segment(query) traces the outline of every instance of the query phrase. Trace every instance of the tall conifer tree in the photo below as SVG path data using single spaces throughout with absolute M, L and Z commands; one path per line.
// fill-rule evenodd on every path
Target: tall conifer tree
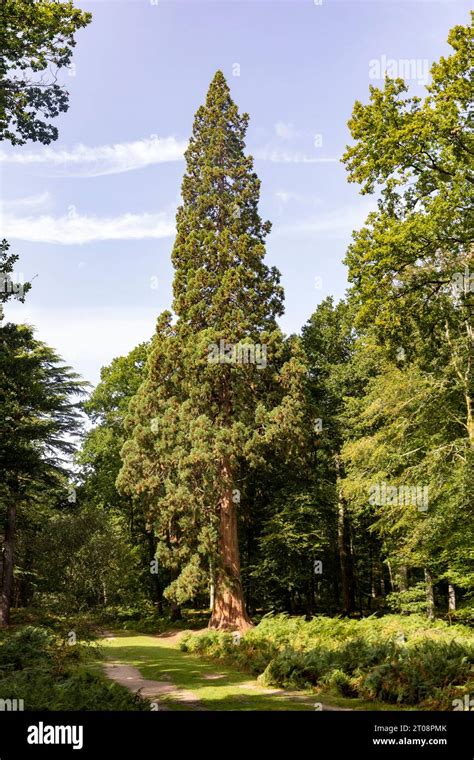
M 118 480 L 119 488 L 140 497 L 146 506 L 159 538 L 158 557 L 175 572 L 166 596 L 180 603 L 202 585 L 204 568 L 210 570 L 211 584 L 216 585 L 210 627 L 228 629 L 244 629 L 250 625 L 244 602 L 240 574 L 237 511 L 246 476 L 250 468 L 263 465 L 270 450 L 287 459 L 299 457 L 307 426 L 306 385 L 307 370 L 298 340 L 285 340 L 275 321 L 283 311 L 283 294 L 277 270 L 264 265 L 265 241 L 271 223 L 262 221 L 258 212 L 260 182 L 253 169 L 253 158 L 244 154 L 248 115 L 239 115 L 222 72 L 217 72 L 210 86 L 204 106 L 198 108 L 186 157 L 186 170 L 182 185 L 182 204 L 177 213 L 177 234 L 172 257 L 175 269 L 173 309 L 177 319 L 174 324 L 169 313 L 161 315 L 148 363 L 147 376 L 131 405 L 128 422 L 129 438 L 123 449 L 123 467 Z

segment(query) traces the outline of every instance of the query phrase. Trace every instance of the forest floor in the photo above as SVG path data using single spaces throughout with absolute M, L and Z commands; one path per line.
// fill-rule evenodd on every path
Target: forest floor
M 105 673 L 111 679 L 151 700 L 157 710 L 272 710 L 367 710 L 381 709 L 380 706 L 354 699 L 325 695 L 322 703 L 320 695 L 309 691 L 289 691 L 278 688 L 266 688 L 244 673 L 189 653 L 182 652 L 179 648 L 179 641 L 184 631 L 171 631 L 157 636 L 125 633 L 107 633 L 103 641 L 106 658 Z

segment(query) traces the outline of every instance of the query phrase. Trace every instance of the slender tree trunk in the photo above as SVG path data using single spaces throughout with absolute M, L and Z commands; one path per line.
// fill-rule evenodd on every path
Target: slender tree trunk
M 466 331 L 467 345 L 469 349 L 467 353 L 468 358 L 464 368 L 462 365 L 462 361 L 459 354 L 452 342 L 448 322 L 445 323 L 445 332 L 449 346 L 451 350 L 451 358 L 455 372 L 462 386 L 465 400 L 466 410 L 466 421 L 465 425 L 470 446 L 474 448 L 474 417 L 472 391 L 472 347 L 474 343 L 474 331 L 470 321 L 465 320 L 464 324 Z
M 471 396 L 466 392 L 465 398 L 466 402 L 467 414 L 467 421 L 466 425 L 468 433 L 469 440 L 472 447 L 474 447 L 474 424 L 473 405 Z
M 4 537 L 3 566 L 1 595 L 0 612 L 0 624 L 6 626 L 10 624 L 10 609 L 12 604 L 13 590 L 14 551 L 16 522 L 16 502 L 12 498 L 7 507 Z
M 182 615 L 180 607 L 176 601 L 172 600 L 170 603 L 170 620 L 174 622 L 182 619 Z
M 158 584 L 157 587 L 156 606 L 158 615 L 162 617 L 164 613 L 163 604 L 163 596 L 162 591 L 161 584 Z
M 371 590 L 368 602 L 369 610 L 371 609 L 372 599 L 375 599 L 377 595 L 376 588 L 376 569 L 374 564 L 372 546 L 372 542 L 369 542 L 369 564 L 370 582 L 370 586 Z
M 393 592 L 395 589 L 394 576 L 393 578 L 392 567 L 390 561 L 387 560 L 387 564 L 389 575 L 390 586 L 390 590 Z
M 163 590 L 161 582 L 157 572 L 152 572 L 153 596 L 153 600 L 159 615 L 163 616 Z M 153 526 L 148 522 L 145 529 L 148 546 L 148 552 L 150 567 L 153 560 L 155 560 L 155 556 L 157 545 L 157 541 L 153 531 Z
M 383 562 L 379 562 L 380 585 L 380 594 L 383 599 L 386 595 L 386 587 L 384 573 L 384 567 Z
M 337 568 L 339 564 L 339 551 L 335 541 L 335 543 L 333 559 L 335 571 L 331 573 L 333 581 L 333 597 L 336 610 L 339 604 L 340 593 L 339 574 L 337 571 Z
M 233 479 L 229 460 L 224 457 L 221 468 L 221 474 L 223 489 L 219 507 L 220 513 L 220 566 L 217 573 L 216 586 L 216 594 L 209 627 L 222 630 L 246 630 L 252 625 L 245 608 L 240 573 L 240 565 L 237 524 L 237 506 L 233 500 Z
M 431 574 L 429 570 L 425 567 L 424 571 L 426 590 L 427 612 L 428 618 L 433 619 L 434 617 L 435 606 L 434 599 L 434 593 L 433 582 Z
M 340 497 L 338 507 L 338 536 L 339 558 L 341 574 L 342 598 L 342 603 L 344 614 L 350 614 L 354 608 L 354 590 L 351 581 L 350 557 L 348 553 L 348 544 L 346 539 L 347 531 L 347 527 L 345 507 L 343 500 Z
M 180 605 L 173 599 L 169 599 L 170 609 L 170 621 L 177 621 L 182 619 L 182 614 Z M 179 569 L 173 567 L 170 571 L 171 582 L 175 581 L 179 575 Z
M 398 577 L 398 583 L 399 591 L 402 592 L 408 591 L 408 569 L 406 565 L 399 566 Z
M 340 482 L 341 466 L 339 457 L 337 455 L 336 460 L 336 468 L 338 475 L 338 541 L 339 559 L 341 574 L 342 596 L 343 613 L 347 615 L 354 611 L 355 606 L 354 583 L 352 556 L 350 545 L 350 528 L 347 514 L 345 501 L 341 493 Z
M 456 609 L 456 594 L 454 586 L 450 583 L 448 583 L 448 612 L 450 613 L 455 611 Z
M 214 564 L 212 559 L 210 560 L 209 571 L 210 582 L 209 587 L 209 603 L 211 611 L 214 609 L 215 597 L 215 577 Z
M 308 579 L 307 592 L 307 603 L 306 607 L 307 611 L 306 614 L 308 619 L 311 619 L 313 616 L 315 607 L 314 588 L 314 579 L 313 564 L 313 560 L 311 560 L 310 565 L 310 574 Z

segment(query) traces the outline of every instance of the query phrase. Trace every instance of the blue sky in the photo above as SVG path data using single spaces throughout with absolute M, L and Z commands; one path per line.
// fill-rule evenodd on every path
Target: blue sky
M 161 0 L 87 0 L 75 3 L 93 14 L 92 23 L 78 34 L 73 67 L 60 75 L 70 93 L 70 110 L 55 120 L 61 135 L 48 149 L 36 144 L 0 148 L 2 231 L 20 255 L 19 277 L 35 278 L 26 303 L 6 306 L 6 318 L 35 324 L 39 337 L 55 347 L 86 379 L 97 383 L 100 367 L 152 335 L 157 314 L 171 305 L 172 270 L 170 260 L 183 166 L 182 156 L 196 111 L 217 68 L 224 72 L 240 110 L 251 114 L 246 144 L 262 181 L 261 214 L 274 224 L 267 245 L 267 263 L 279 267 L 286 295 L 286 312 L 280 323 L 286 332 L 297 332 L 326 295 L 344 296 L 347 275 L 342 262 L 353 229 L 360 226 L 374 201 L 347 183 L 345 170 L 339 159 L 350 138 L 346 124 L 356 99 L 367 101 L 369 84 L 381 85 L 377 71 L 389 66 L 402 68 L 414 93 L 423 94 L 427 66 L 450 50 L 445 40 L 452 25 L 468 22 L 469 4 L 463 0 L 408 0 L 399 3 L 380 0 L 311 0 L 216 2 Z

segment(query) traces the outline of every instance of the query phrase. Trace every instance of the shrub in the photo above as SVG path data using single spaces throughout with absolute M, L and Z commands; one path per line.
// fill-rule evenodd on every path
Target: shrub
M 448 643 L 427 640 L 399 653 L 395 658 L 372 669 L 361 683 L 361 693 L 371 698 L 376 698 L 390 702 L 410 704 L 414 705 L 430 699 L 436 691 L 445 690 L 468 679 L 473 661 L 473 650 L 467 645 L 452 641 Z
M 358 695 L 365 698 L 410 705 L 431 705 L 430 709 L 450 709 L 453 687 L 468 683 L 472 653 L 472 635 L 469 629 L 460 625 L 449 625 L 443 621 L 430 621 L 424 616 L 414 614 L 409 616 L 389 615 L 379 618 L 374 616 L 360 620 L 317 616 L 308 622 L 303 617 L 290 618 L 286 615 L 265 616 L 259 625 L 247 632 L 236 647 L 231 634 L 209 631 L 198 635 L 186 633 L 180 642 L 182 650 L 228 662 L 259 677 L 263 685 L 293 688 L 331 687 L 345 696 Z
M 110 681 L 101 673 L 88 671 L 87 664 L 93 656 L 90 647 L 81 643 L 69 645 L 66 640 L 49 630 L 33 626 L 27 626 L 12 633 L 4 633 L 0 641 L 0 699 L 22 699 L 26 710 L 149 710 L 149 703 L 132 694 L 125 688 Z
M 316 685 L 322 676 L 330 670 L 332 658 L 330 653 L 319 650 L 313 650 L 309 652 L 296 652 L 290 649 L 286 649 L 272 659 L 259 679 L 263 685 L 272 685 L 293 688 L 305 688 Z
M 59 676 L 53 676 L 49 670 L 32 669 L 17 671 L 4 678 L 0 678 L 0 699 L 16 698 L 24 700 L 24 708 L 28 711 L 38 711 L 42 710 L 53 711 L 149 710 L 149 703 L 132 694 L 126 689 L 113 682 L 109 681 L 99 673 L 91 673 L 77 669 L 67 671 Z
M 329 673 L 324 679 L 323 683 L 336 691 L 343 696 L 350 697 L 357 695 L 357 687 L 354 682 L 343 670 L 336 668 Z

